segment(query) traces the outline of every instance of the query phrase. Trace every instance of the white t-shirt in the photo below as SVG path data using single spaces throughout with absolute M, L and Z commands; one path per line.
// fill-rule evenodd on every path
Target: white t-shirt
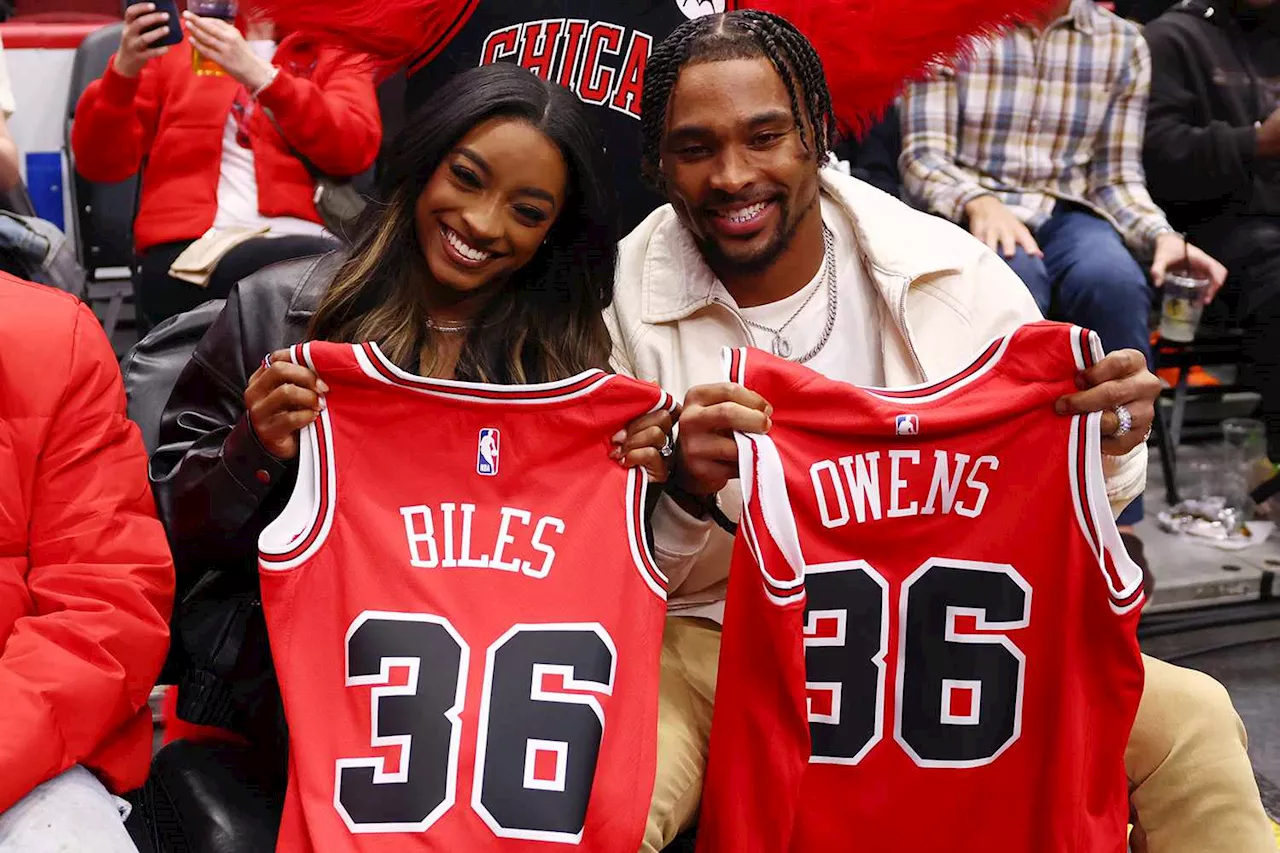
M 266 236 L 300 235 L 329 236 L 327 230 L 320 224 L 296 217 L 264 217 L 259 212 L 259 199 L 253 150 L 240 145 L 237 140 L 238 124 L 233 110 L 228 116 L 224 129 L 220 175 L 217 194 L 217 208 L 213 228 L 247 227 L 251 228 L 266 227 L 270 229 Z M 255 54 L 266 61 L 271 61 L 276 49 L 275 42 L 268 40 L 252 40 L 247 43 Z M 261 108 L 255 104 L 253 110 Z
M 851 222 L 841 209 L 824 196 L 821 203 L 823 221 L 832 232 L 834 256 L 837 264 L 837 308 L 832 330 L 826 345 L 805 365 L 829 378 L 863 386 L 882 386 L 884 382 L 884 365 L 878 307 L 881 299 L 861 262 Z M 776 329 L 788 320 L 815 288 L 820 289 L 783 332 L 791 342 L 793 359 L 807 352 L 820 340 L 827 318 L 827 297 L 825 291 L 825 271 L 823 267 L 805 287 L 785 299 L 764 305 L 736 309 L 742 318 Z M 673 609 L 678 615 L 703 617 L 719 622 L 723 621 L 724 601 Z M 770 351 L 772 334 L 749 326 L 757 348 Z M 732 305 L 737 305 L 722 284 L 716 283 L 718 297 Z
M 821 201 L 823 220 L 832 233 L 834 254 L 837 266 L 837 299 L 836 318 L 826 345 L 804 365 L 830 378 L 854 384 L 878 386 L 884 383 L 880 325 L 877 321 L 877 304 L 880 298 L 874 291 L 859 257 L 851 224 L 846 215 L 824 196 Z M 791 358 L 796 358 L 812 349 L 819 341 L 827 320 L 828 310 L 825 264 L 805 287 L 781 301 L 737 310 L 744 319 L 776 330 L 789 319 L 812 293 L 812 298 L 782 332 L 792 346 Z M 749 325 L 756 347 L 771 352 L 772 334 Z M 718 286 L 720 298 L 735 304 L 722 284 Z

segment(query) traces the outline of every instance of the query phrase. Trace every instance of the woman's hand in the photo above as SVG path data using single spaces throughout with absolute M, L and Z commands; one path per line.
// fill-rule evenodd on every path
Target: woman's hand
M 251 377 L 243 398 L 249 420 L 255 434 L 262 445 L 272 455 L 283 460 L 296 458 L 299 449 L 298 438 L 299 431 L 312 423 L 326 407 L 323 395 L 329 391 L 328 386 L 309 368 L 291 363 L 287 349 L 271 354 Z
M 127 7 L 125 14 L 125 25 L 122 32 L 120 45 L 115 56 L 114 69 L 121 76 L 135 78 L 150 60 L 168 53 L 169 46 L 152 47 L 156 41 L 165 37 L 178 22 L 170 20 L 167 12 L 157 12 L 154 3 L 137 3 Z M 150 27 L 158 27 L 148 32 Z
M 642 467 L 649 475 L 652 482 L 661 483 L 666 481 L 670 473 L 670 456 L 662 456 L 662 449 L 670 445 L 673 426 L 673 416 L 665 410 L 649 413 L 633 421 L 612 437 L 614 447 L 609 456 L 617 461 L 625 468 Z
M 1111 353 L 1087 370 L 1077 376 L 1078 393 L 1060 398 L 1055 405 L 1058 414 L 1076 414 L 1102 412 L 1102 452 L 1109 455 L 1123 455 L 1145 441 L 1154 419 L 1155 407 L 1161 388 L 1159 379 L 1148 371 L 1144 357 L 1137 350 L 1127 349 Z M 1121 422 L 1115 411 L 1118 406 L 1126 407 L 1132 417 L 1131 428 L 1122 435 L 1116 435 Z
M 183 16 L 188 28 L 188 34 L 193 45 L 204 56 L 216 61 L 228 75 L 243 85 L 252 93 L 257 91 L 273 78 L 274 70 L 270 63 L 256 55 L 235 26 L 219 19 L 197 16 L 185 11 Z

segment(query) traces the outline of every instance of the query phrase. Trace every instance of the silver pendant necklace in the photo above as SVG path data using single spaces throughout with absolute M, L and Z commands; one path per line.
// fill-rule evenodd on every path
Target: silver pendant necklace
M 807 352 L 796 358 L 792 359 L 794 348 L 789 338 L 783 334 L 786 329 L 807 306 L 823 287 L 815 287 L 796 310 L 781 326 L 774 328 L 750 320 L 744 317 L 740 319 L 749 326 L 771 335 L 770 350 L 777 357 L 793 360 L 798 363 L 808 362 L 822 350 L 827 342 L 833 329 L 838 307 L 837 290 L 837 276 L 833 235 L 824 222 L 823 229 L 824 249 L 823 272 L 823 283 L 827 292 L 827 313 L 825 325 L 819 340 L 815 346 Z

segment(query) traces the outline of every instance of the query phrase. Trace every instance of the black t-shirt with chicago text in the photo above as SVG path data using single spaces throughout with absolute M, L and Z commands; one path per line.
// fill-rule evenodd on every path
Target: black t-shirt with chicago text
M 502 61 L 517 63 L 572 90 L 591 110 L 612 159 L 624 235 L 663 200 L 644 184 L 640 176 L 641 143 L 640 106 L 645 69 L 651 49 L 687 19 L 735 8 L 738 0 L 476 0 L 467 4 L 452 27 L 410 65 L 406 89 L 406 107 L 410 112 L 455 74 L 472 67 Z

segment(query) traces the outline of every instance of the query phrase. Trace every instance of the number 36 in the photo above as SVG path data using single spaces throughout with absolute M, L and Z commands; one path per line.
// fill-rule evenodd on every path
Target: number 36
M 604 727 L 604 712 L 596 696 L 612 693 L 617 657 L 613 641 L 600 624 L 515 625 L 487 649 L 483 694 L 481 698 L 471 807 L 497 837 L 575 843 L 581 838 Z M 337 760 L 334 804 L 350 830 L 358 833 L 425 832 L 455 805 L 458 767 L 470 648 L 448 619 L 424 614 L 367 612 L 355 620 L 347 634 L 347 686 L 371 685 L 372 747 L 399 746 L 399 771 L 387 772 L 382 758 L 346 758 Z M 560 675 L 565 688 L 576 693 L 543 692 L 542 677 Z M 554 759 L 551 778 L 540 778 L 534 768 L 539 754 Z M 408 668 L 408 684 L 389 687 L 392 667 Z M 490 725 L 491 708 L 501 719 L 501 725 Z
M 806 567 L 805 647 L 808 691 L 830 697 L 829 713 L 810 713 L 811 760 L 816 763 L 858 764 L 883 738 L 889 618 L 897 615 L 897 642 L 895 741 L 921 767 L 977 767 L 994 761 L 1020 735 L 1025 654 L 1007 637 L 986 632 L 1016 630 L 1030 625 L 1031 588 L 1011 565 L 934 558 L 926 562 L 903 582 L 896 608 L 891 608 L 886 579 L 863 561 Z M 977 632 L 959 633 L 955 623 L 958 616 L 973 617 Z M 953 698 L 966 693 L 970 700 L 967 712 L 955 713 Z

